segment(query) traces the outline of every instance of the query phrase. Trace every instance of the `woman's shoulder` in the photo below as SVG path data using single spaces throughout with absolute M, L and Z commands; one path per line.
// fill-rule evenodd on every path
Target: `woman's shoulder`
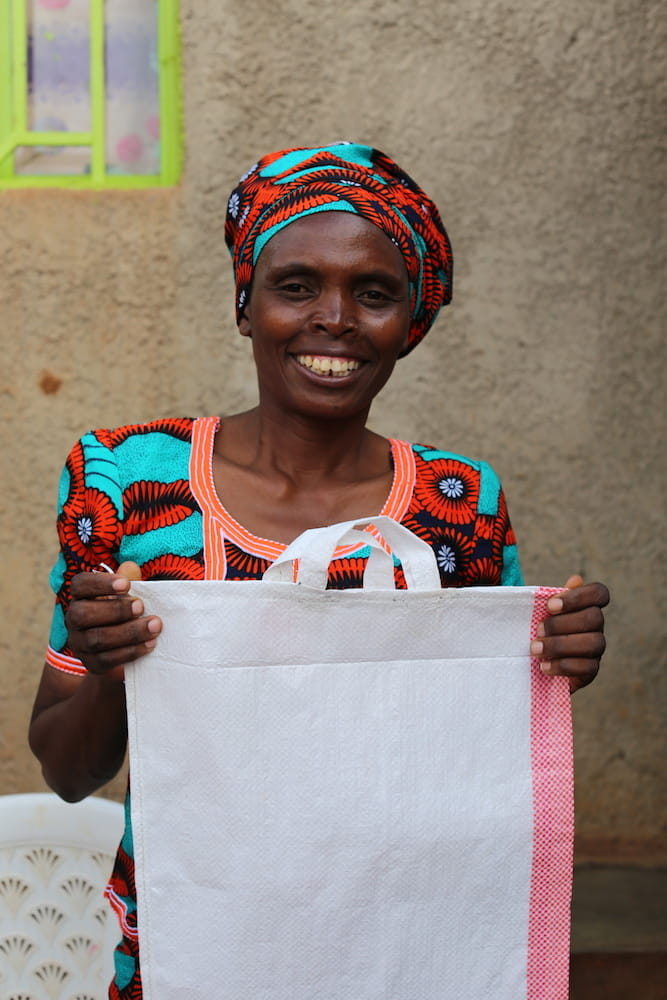
M 438 506 L 442 504 L 466 507 L 470 514 L 497 514 L 502 498 L 502 490 L 500 480 L 494 469 L 487 461 L 466 456 L 446 448 L 420 443 L 409 443 L 415 462 L 415 493 L 423 499 L 428 498 Z
M 400 444 L 411 450 L 414 455 L 418 470 L 424 471 L 430 467 L 431 469 L 438 468 L 444 463 L 453 467 L 460 466 L 471 470 L 478 476 L 488 476 L 497 478 L 496 474 L 491 465 L 486 460 L 469 457 L 446 448 L 422 443 L 401 441 Z
M 85 441 L 92 437 L 109 448 L 114 449 L 119 447 L 129 441 L 148 441 L 155 436 L 169 438 L 190 443 L 196 418 L 185 417 L 155 419 L 147 422 L 122 425 L 115 428 L 99 428 L 88 432 L 81 440 Z
M 114 428 L 97 428 L 84 433 L 70 450 L 65 466 L 66 480 L 65 485 L 69 490 L 72 484 L 80 481 L 82 485 L 95 487 L 106 492 L 126 487 L 129 482 L 143 480 L 187 479 L 189 462 L 195 418 L 158 418 L 148 422 L 124 425 Z
M 413 458 L 414 468 L 413 489 L 401 522 L 433 548 L 440 569 L 443 586 L 494 586 L 520 582 L 516 544 L 499 478 L 491 466 L 484 460 L 474 459 L 445 448 L 418 443 L 404 444 Z
M 178 417 L 180 418 L 162 418 L 142 423 L 128 424 L 113 428 L 97 428 L 84 433 L 75 444 L 70 453 L 70 460 L 77 455 L 84 461 L 93 461 L 104 453 L 109 461 L 120 460 L 121 456 L 126 456 L 136 453 L 146 458 L 152 453 L 161 454 L 165 449 L 172 450 L 190 446 L 196 418 Z
M 409 445 L 422 462 L 430 462 L 440 460 L 451 460 L 458 461 L 477 469 L 485 463 L 480 460 L 465 456 L 446 448 L 424 443 L 411 442 Z

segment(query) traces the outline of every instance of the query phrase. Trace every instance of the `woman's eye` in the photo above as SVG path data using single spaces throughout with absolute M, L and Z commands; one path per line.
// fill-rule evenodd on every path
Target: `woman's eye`
M 386 293 L 378 289 L 367 289 L 361 292 L 361 297 L 366 300 L 375 303 L 380 303 L 388 301 L 389 297 Z
M 308 289 L 304 284 L 294 281 L 286 282 L 280 285 L 280 290 L 289 294 L 293 294 L 295 295 L 307 293 Z

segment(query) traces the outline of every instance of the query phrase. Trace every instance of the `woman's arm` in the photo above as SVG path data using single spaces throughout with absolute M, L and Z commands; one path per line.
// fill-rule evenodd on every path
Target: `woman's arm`
M 82 677 L 68 675 L 46 663 L 35 700 L 29 731 L 29 740 L 32 751 L 40 761 L 45 782 L 62 798 L 71 802 L 78 801 L 110 781 L 121 767 L 125 753 L 127 734 L 123 678 L 99 677 L 89 674 Z
M 45 779 L 55 792 L 68 801 L 78 801 L 108 782 L 121 767 L 126 749 L 127 731 L 123 665 L 140 657 L 153 648 L 162 623 L 154 616 L 143 617 L 143 603 L 128 596 L 131 581 L 121 576 L 102 573 L 82 573 L 72 579 L 72 599 L 65 618 L 68 631 L 68 646 L 89 671 L 83 676 L 72 675 L 45 664 L 34 705 L 29 732 L 30 746 L 40 761 Z

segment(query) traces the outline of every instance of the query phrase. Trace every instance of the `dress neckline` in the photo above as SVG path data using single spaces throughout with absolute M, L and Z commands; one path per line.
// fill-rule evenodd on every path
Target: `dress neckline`
M 192 491 L 202 510 L 206 574 L 209 579 L 224 579 L 225 563 L 224 540 L 228 539 L 245 552 L 272 562 L 287 548 L 286 544 L 256 535 L 247 529 L 228 512 L 215 488 L 213 474 L 213 452 L 215 436 L 220 424 L 220 417 L 214 416 L 195 419 L 193 426 L 190 465 L 190 483 Z M 397 439 L 389 438 L 393 464 L 393 476 L 391 488 L 380 513 L 400 522 L 406 511 L 414 488 L 415 472 L 414 454 L 410 443 Z M 336 555 L 345 555 L 361 546 L 355 545 L 338 548 Z

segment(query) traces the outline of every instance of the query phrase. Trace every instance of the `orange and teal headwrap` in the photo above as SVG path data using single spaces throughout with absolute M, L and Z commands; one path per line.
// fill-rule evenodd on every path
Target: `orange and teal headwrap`
M 451 300 L 453 258 L 449 240 L 435 205 L 414 181 L 385 154 L 368 146 L 341 142 L 326 147 L 285 150 L 265 156 L 242 177 L 229 198 L 224 238 L 232 254 L 235 277 L 237 320 L 241 316 L 249 295 L 255 266 L 262 249 L 275 233 L 299 218 L 322 211 L 346 211 L 356 213 L 379 227 L 397 246 L 404 258 L 409 278 L 411 299 L 411 324 L 406 355 L 425 336 L 442 306 Z

